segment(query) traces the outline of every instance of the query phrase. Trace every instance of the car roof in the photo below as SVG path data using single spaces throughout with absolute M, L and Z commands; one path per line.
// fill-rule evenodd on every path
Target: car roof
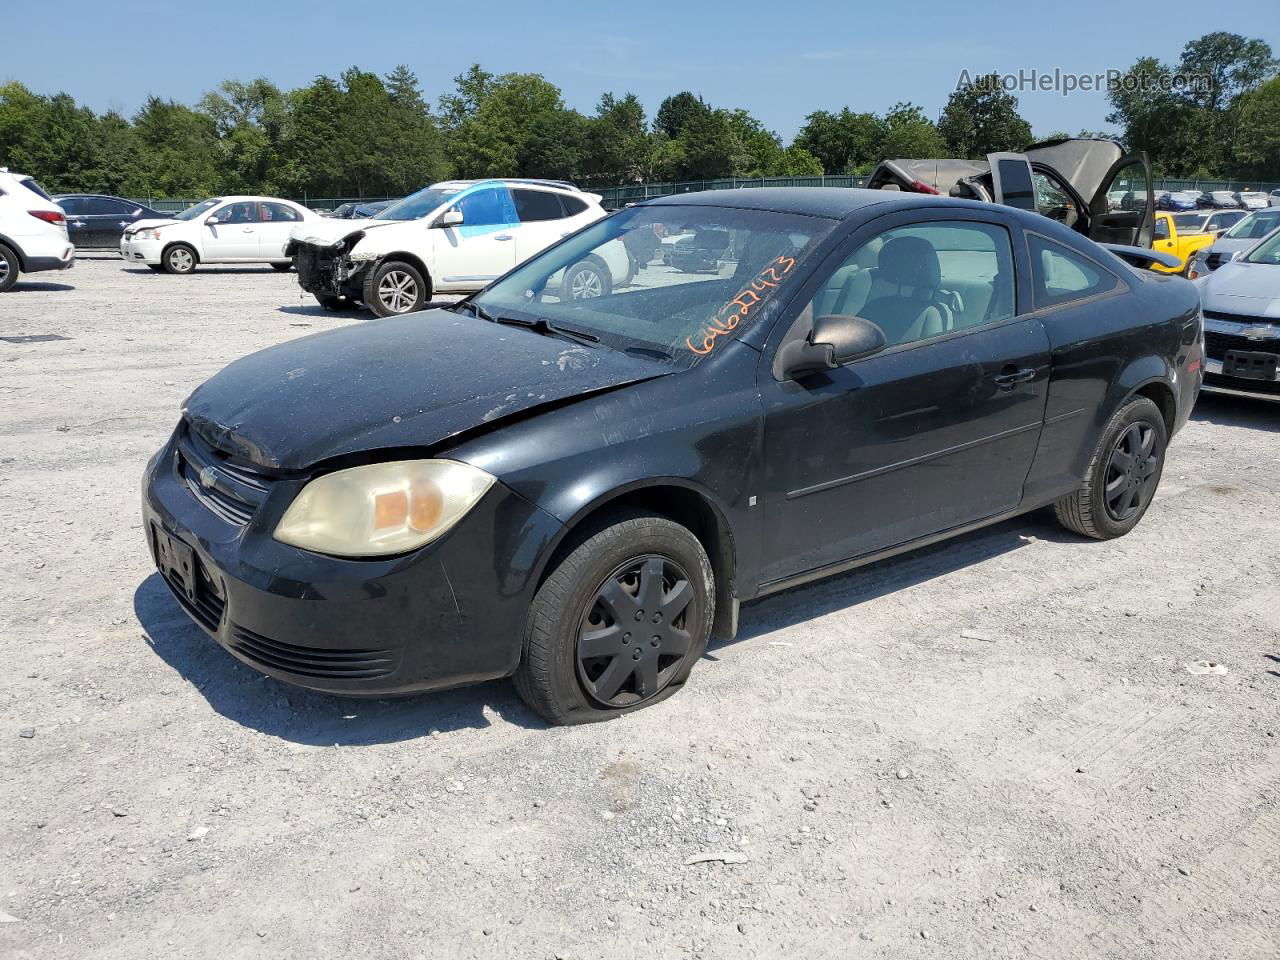
M 872 206 L 893 207 L 939 206 L 989 210 L 996 206 L 1006 215 L 1017 217 L 1025 212 L 1014 208 L 980 201 L 901 191 L 830 187 L 771 187 L 767 188 L 744 188 L 704 191 L 670 195 L 641 202 L 636 206 L 699 205 L 789 213 L 844 220 Z

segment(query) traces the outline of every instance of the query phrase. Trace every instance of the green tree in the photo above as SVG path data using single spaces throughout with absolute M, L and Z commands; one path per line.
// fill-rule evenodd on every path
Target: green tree
M 182 104 L 152 96 L 134 116 L 133 125 L 140 161 L 138 173 L 140 192 L 147 196 L 164 197 L 185 197 L 221 191 L 221 177 L 218 165 L 219 148 L 213 119 Z
M 602 184 L 632 183 L 645 179 L 652 166 L 652 145 L 644 109 L 638 98 L 631 92 L 619 99 L 611 93 L 601 95 L 594 118 L 590 119 L 585 160 L 587 179 Z
M 445 177 L 447 170 L 440 133 L 420 89 L 417 76 L 404 64 L 398 66 L 384 79 L 392 122 L 399 132 L 393 153 L 387 158 L 386 177 L 389 191 L 393 193 L 408 193 Z
M 907 102 L 899 102 L 889 109 L 885 116 L 886 131 L 877 159 L 898 158 L 926 159 L 948 156 L 947 145 L 937 128 L 924 113 L 921 107 Z
M 1235 155 L 1241 167 L 1260 179 L 1280 180 L 1280 76 L 1243 95 L 1241 99 Z
M 960 158 L 980 159 L 993 152 L 1020 150 L 1032 142 L 1031 126 L 1017 113 L 1018 99 L 1003 89 L 999 74 L 991 73 L 961 86 L 951 94 L 938 124 L 938 130 L 953 155 Z
M 686 90 L 663 99 L 655 116 L 654 128 L 673 140 L 680 136 L 688 122 L 695 117 L 705 117 L 711 110 L 701 97 Z
M 835 113 L 820 110 L 809 114 L 793 143 L 816 158 L 827 173 L 846 173 L 878 159 L 879 149 L 886 132 L 885 122 L 871 113 L 856 113 L 846 107 Z
M 1203 77 L 1209 80 L 1208 88 L 1201 90 L 1193 88 L 1186 93 L 1186 98 L 1196 106 L 1213 111 L 1224 109 L 1239 95 L 1253 88 L 1275 73 L 1277 65 L 1270 46 L 1264 41 L 1226 32 L 1212 32 L 1184 45 L 1177 71 L 1187 77 Z

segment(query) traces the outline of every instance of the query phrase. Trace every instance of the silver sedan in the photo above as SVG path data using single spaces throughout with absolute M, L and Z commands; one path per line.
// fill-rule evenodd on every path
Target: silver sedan
M 1276 372 L 1280 354 L 1280 231 L 1278 227 L 1239 257 L 1196 281 L 1203 305 L 1206 348 L 1205 387 L 1280 399 L 1280 375 Z

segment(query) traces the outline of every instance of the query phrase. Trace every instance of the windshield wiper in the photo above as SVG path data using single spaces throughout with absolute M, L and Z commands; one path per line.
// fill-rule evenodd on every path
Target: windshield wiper
M 463 300 L 455 304 L 454 308 L 467 308 L 480 319 L 499 324 L 521 326 L 543 335 L 559 335 L 563 337 L 584 342 L 599 343 L 601 338 L 591 333 L 555 324 L 544 318 L 528 319 L 506 316 L 496 316 L 477 303 L 471 300 Z
M 632 345 L 624 348 L 623 352 L 628 354 L 651 357 L 669 361 L 674 359 L 674 355 L 669 351 L 660 348 L 647 346 Z
M 497 322 L 495 317 L 481 306 L 470 299 L 460 301 L 452 305 L 451 310 L 463 308 L 469 308 L 474 315 L 481 319 L 493 322 Z
M 559 335 L 576 341 L 599 343 L 601 338 L 591 333 L 555 324 L 542 317 L 531 319 L 503 316 L 493 318 L 494 322 L 509 325 L 521 326 L 543 335 Z

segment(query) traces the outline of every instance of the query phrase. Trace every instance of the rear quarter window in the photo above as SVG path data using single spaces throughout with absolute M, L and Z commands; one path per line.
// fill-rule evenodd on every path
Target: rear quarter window
M 1121 286 L 1122 282 L 1117 276 L 1094 261 L 1038 234 L 1027 234 L 1031 256 L 1035 308 L 1042 309 L 1084 300 L 1112 292 Z

